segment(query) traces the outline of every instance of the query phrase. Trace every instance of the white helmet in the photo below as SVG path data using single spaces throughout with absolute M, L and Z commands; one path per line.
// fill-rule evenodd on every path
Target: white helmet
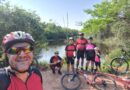
M 5 49 L 6 50 L 10 47 L 16 43 L 21 42 L 25 42 L 29 43 L 34 46 L 35 42 L 34 44 L 34 40 L 32 36 L 28 33 L 26 33 L 22 31 L 14 31 L 16 32 L 12 32 L 4 36 L 2 41 L 2 45 Z
M 99 48 L 97 47 L 95 47 L 94 50 L 99 50 Z

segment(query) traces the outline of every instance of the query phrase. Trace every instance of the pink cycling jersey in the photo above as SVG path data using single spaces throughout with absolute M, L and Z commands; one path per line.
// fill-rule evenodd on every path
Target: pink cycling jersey
M 100 62 L 100 57 L 96 55 L 95 58 L 95 60 L 96 62 Z
M 86 50 L 91 50 L 95 48 L 95 45 L 91 43 L 86 45 Z

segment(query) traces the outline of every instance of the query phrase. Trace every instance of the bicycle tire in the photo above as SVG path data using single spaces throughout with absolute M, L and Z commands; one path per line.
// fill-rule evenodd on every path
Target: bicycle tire
M 81 81 L 78 75 L 76 74 L 67 74 L 63 75 L 63 77 L 61 79 L 61 84 L 65 90 L 75 90 L 79 89 L 79 88 L 81 85 Z
M 117 88 L 117 86 L 115 80 L 111 77 L 107 75 L 101 74 L 97 74 L 94 78 L 93 80 L 94 86 L 97 90 L 116 90 Z
M 129 63 L 125 60 L 121 58 L 115 58 L 111 61 L 110 65 L 113 72 L 114 71 L 115 74 L 125 74 L 129 69 Z

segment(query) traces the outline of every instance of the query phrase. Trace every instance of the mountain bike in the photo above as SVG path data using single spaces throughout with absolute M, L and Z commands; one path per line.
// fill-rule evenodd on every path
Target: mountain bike
M 120 76 L 112 74 L 106 74 L 111 77 L 116 81 L 117 85 L 117 89 L 115 90 L 130 90 L 130 80 L 129 73 L 127 76 L 127 74 L 124 76 L 125 75 L 121 76 Z
M 63 76 L 61 79 L 61 84 L 65 90 L 79 90 L 82 82 L 81 79 L 81 78 L 85 79 L 85 81 L 87 85 L 91 85 L 93 87 L 98 90 L 116 90 L 117 86 L 116 88 L 116 83 L 114 79 L 106 74 L 98 73 L 94 74 L 96 75 L 91 74 L 93 75 L 88 75 L 86 71 L 81 70 L 77 70 L 76 73 L 72 74 L 69 73 L 64 75 Z M 79 77 L 82 76 L 84 77 Z M 93 79 L 90 79 L 91 78 Z
M 130 55 L 128 54 L 129 53 L 124 50 L 124 49 L 120 50 L 122 51 L 122 55 L 119 57 L 112 59 L 111 63 L 110 64 L 112 71 L 116 74 L 123 74 L 127 73 L 129 69 L 129 65 L 128 60 L 130 59 Z

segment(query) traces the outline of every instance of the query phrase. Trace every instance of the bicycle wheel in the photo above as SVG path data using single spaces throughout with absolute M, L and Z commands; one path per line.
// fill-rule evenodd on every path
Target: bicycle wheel
M 112 60 L 110 64 L 111 68 L 114 72 L 116 74 L 123 74 L 127 72 L 129 68 L 129 65 L 127 61 L 121 58 L 116 58 Z
M 97 74 L 94 78 L 93 83 L 94 81 L 94 87 L 98 90 L 116 90 L 117 86 L 116 88 L 116 83 L 114 79 L 112 77 L 102 74 Z
M 65 74 L 61 79 L 61 85 L 62 85 L 64 89 L 69 90 L 76 90 L 80 87 L 81 83 L 81 81 L 78 75 L 76 74 Z

